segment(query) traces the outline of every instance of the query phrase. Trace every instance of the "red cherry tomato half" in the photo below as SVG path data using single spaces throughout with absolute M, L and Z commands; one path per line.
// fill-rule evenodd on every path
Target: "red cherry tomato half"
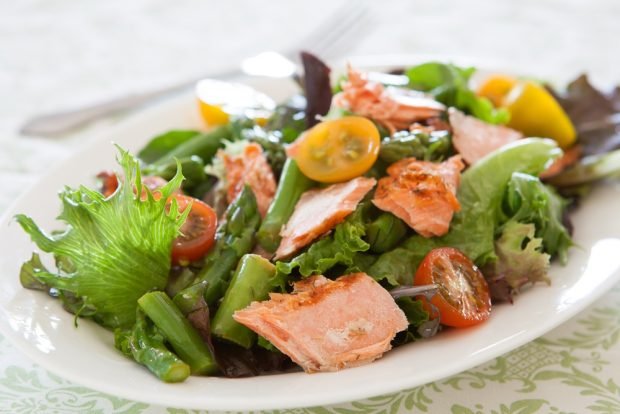
M 176 238 L 173 243 L 171 257 L 173 264 L 181 264 L 197 260 L 203 257 L 210 249 L 213 246 L 217 224 L 217 217 L 215 211 L 207 204 L 197 199 L 191 197 L 180 195 L 175 195 L 180 211 L 184 211 L 187 206 L 191 203 L 191 210 L 185 222 L 181 228 L 182 235 Z
M 111 196 L 117 189 L 119 184 L 117 175 L 115 173 L 108 171 L 102 171 L 96 176 L 99 181 L 100 191 L 106 198 Z
M 448 326 L 460 328 L 478 324 L 488 319 L 491 311 L 491 302 L 489 290 L 486 280 L 481 272 L 468 257 L 455 248 L 446 247 L 432 250 L 423 260 L 415 274 L 414 285 L 434 284 L 438 285 L 438 293 L 430 300 L 439 310 L 441 323 Z

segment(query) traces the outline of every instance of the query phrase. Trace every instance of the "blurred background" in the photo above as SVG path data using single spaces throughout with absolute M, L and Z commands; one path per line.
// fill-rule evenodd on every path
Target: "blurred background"
M 459 0 L 385 0 L 372 2 L 333 0 L 314 0 L 310 2 L 233 0 L 225 1 L 185 0 L 106 0 L 24 0 L 16 1 L 2 0 L 0 4 L 0 175 L 0 206 L 6 206 L 17 194 L 54 164 L 88 141 L 86 133 L 51 139 L 19 136 L 18 130 L 26 118 L 36 114 L 57 111 L 132 93 L 145 91 L 236 67 L 243 58 L 267 50 L 293 50 L 301 47 L 312 48 L 302 41 L 341 7 L 357 10 L 364 8 L 363 23 L 340 43 L 330 56 L 403 53 L 458 57 L 463 56 L 482 62 L 494 62 L 518 72 L 561 83 L 585 71 L 600 85 L 620 83 L 620 24 L 620 2 L 613 0 L 515 0 L 509 1 Z M 99 124 L 96 128 L 103 128 L 117 118 Z

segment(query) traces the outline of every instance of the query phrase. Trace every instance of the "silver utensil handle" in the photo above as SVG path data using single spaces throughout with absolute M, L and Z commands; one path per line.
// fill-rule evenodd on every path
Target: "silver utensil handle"
M 54 113 L 46 114 L 29 119 L 22 127 L 20 133 L 27 135 L 39 135 L 50 136 L 62 133 L 71 130 L 102 117 L 111 114 L 139 106 L 151 99 L 153 94 L 144 95 L 140 94 L 110 100 L 98 103 L 77 109 Z M 162 96 L 158 94 L 154 96 Z
M 152 91 L 125 96 L 104 101 L 87 106 L 55 113 L 44 114 L 27 120 L 21 128 L 20 133 L 25 135 L 56 136 L 78 128 L 98 119 L 135 108 L 155 101 L 159 99 L 182 91 L 191 88 L 199 79 L 194 81 L 186 82 Z M 239 68 L 217 74 L 211 75 L 220 79 L 230 78 L 241 75 L 243 71 Z

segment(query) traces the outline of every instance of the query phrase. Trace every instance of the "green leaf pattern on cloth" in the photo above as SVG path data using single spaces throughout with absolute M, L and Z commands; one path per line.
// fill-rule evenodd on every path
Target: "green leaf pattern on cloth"
M 148 404 L 123 399 L 88 389 L 74 384 L 37 367 L 8 366 L 0 375 L 0 413 L 26 414 L 43 413 L 89 413 L 96 414 L 100 413 L 133 414 L 142 413 L 147 408 Z
M 593 306 L 574 319 L 535 341 L 480 366 L 439 381 L 396 393 L 333 406 L 269 411 L 253 411 L 262 414 L 377 414 L 422 413 L 483 414 L 530 414 L 534 413 L 575 414 L 587 413 L 620 414 L 620 297 L 620 284 Z M 29 361 L 0 336 L 0 413 L 32 414 L 45 413 L 208 414 L 213 412 L 160 407 L 111 396 L 76 385 L 48 372 Z

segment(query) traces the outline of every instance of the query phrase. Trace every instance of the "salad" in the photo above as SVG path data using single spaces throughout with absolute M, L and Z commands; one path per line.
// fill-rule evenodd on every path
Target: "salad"
M 135 155 L 119 147 L 119 171 L 98 173 L 98 189 L 65 187 L 60 193 L 62 230 L 45 233 L 30 216 L 16 215 L 16 220 L 41 250 L 54 258 L 54 269 L 36 252 L 23 264 L 19 277 L 24 288 L 41 290 L 61 301 L 64 308 L 78 318 L 87 318 L 114 332 L 116 348 L 166 382 L 181 382 L 191 375 L 248 376 L 302 369 L 307 372 L 332 371 L 372 362 L 394 347 L 434 336 L 443 329 L 462 329 L 485 322 L 500 302 L 512 302 L 522 290 L 538 282 L 550 283 L 548 272 L 551 261 L 567 262 L 572 245 L 570 215 L 595 181 L 620 175 L 620 134 L 617 127 L 620 93 L 598 91 L 583 75 L 561 92 L 534 80 L 492 74 L 473 84 L 474 69 L 433 61 L 388 73 L 363 72 L 351 66 L 341 78 L 333 80 L 327 65 L 310 53 L 302 53 L 304 73 L 299 80 L 301 93 L 276 106 L 268 97 L 241 85 L 205 80 L 197 85 L 197 100 L 205 130 L 172 130 L 155 137 Z

